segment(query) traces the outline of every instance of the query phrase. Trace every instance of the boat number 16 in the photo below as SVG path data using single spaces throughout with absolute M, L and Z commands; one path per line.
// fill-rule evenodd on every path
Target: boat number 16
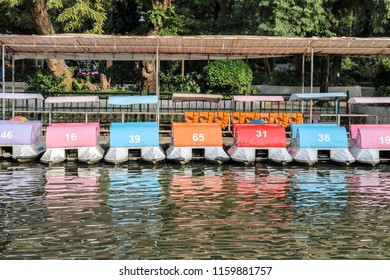
M 321 142 L 325 142 L 323 141 L 328 142 L 330 141 L 330 135 L 328 134 L 318 134 L 318 141 Z

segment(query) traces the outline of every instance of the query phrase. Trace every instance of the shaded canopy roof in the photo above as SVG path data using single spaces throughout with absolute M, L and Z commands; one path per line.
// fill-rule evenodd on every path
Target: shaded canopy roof
M 48 58 L 106 60 L 155 60 L 157 55 L 159 60 L 196 60 L 219 59 L 250 58 L 309 54 L 313 51 L 317 55 L 326 55 L 330 54 L 352 56 L 390 56 L 390 38 L 358 38 L 354 37 L 308 38 L 271 37 L 255 36 L 227 36 L 219 35 L 197 36 L 125 36 L 78 34 L 46 35 L 0 35 L 0 44 L 7 46 L 15 55 L 15 59 L 32 58 Z
M 390 97 L 353 97 L 355 98 L 350 98 L 348 101 L 349 104 L 377 104 L 390 103 Z

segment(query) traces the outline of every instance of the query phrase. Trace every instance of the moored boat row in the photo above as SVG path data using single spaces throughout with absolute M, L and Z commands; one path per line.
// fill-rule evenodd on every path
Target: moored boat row
M 350 141 L 345 127 L 339 126 L 339 122 L 329 124 L 312 123 L 312 106 L 310 106 L 310 115 L 309 124 L 295 123 L 290 119 L 287 123 L 279 109 L 283 98 L 279 96 L 233 96 L 231 118 L 228 122 L 232 129 L 233 144 L 228 147 L 223 144 L 221 119 L 217 119 L 218 114 L 214 115 L 212 122 L 171 122 L 171 141 L 165 152 L 159 143 L 158 96 L 117 96 L 108 98 L 108 105 L 117 107 L 148 106 L 155 109 L 155 120 L 151 121 L 111 122 L 109 133 L 109 147 L 106 153 L 99 143 L 100 129 L 100 122 L 88 122 L 87 116 L 84 122 L 51 122 L 51 113 L 45 136 L 42 135 L 42 125 L 41 121 L 13 120 L 0 120 L 0 157 L 11 157 L 19 162 L 37 159 L 46 164 L 60 163 L 66 160 L 77 160 L 84 163 L 91 164 L 104 160 L 110 163 L 117 164 L 132 160 L 142 160 L 153 163 L 169 160 L 184 164 L 194 160 L 202 159 L 220 164 L 231 160 L 246 164 L 267 160 L 281 164 L 287 164 L 294 161 L 308 165 L 313 165 L 320 161 L 329 161 L 349 165 L 356 161 L 373 165 L 389 159 L 390 151 L 390 124 L 349 124 L 351 139 Z M 237 121 L 236 106 L 237 102 L 274 102 L 278 103 L 278 112 L 273 122 L 262 118 L 246 119 L 242 122 Z M 292 94 L 289 101 L 309 100 L 311 105 L 314 100 L 332 100 L 336 103 L 335 113 L 338 114 L 338 101 L 347 96 L 343 93 L 320 93 L 316 94 Z M 49 105 L 77 102 L 99 104 L 99 98 L 95 96 L 49 97 L 44 102 Z M 171 102 L 198 100 L 204 100 L 218 104 L 222 96 L 174 94 Z M 389 98 L 352 98 L 348 101 L 349 105 L 367 103 L 390 103 Z M 42 101 L 43 97 L 38 94 L 2 94 L 0 99 L 34 99 Z M 286 124 L 290 129 L 290 144 L 286 135 Z M 294 115 L 291 108 L 290 118 Z M 135 110 L 135 114 L 142 113 Z

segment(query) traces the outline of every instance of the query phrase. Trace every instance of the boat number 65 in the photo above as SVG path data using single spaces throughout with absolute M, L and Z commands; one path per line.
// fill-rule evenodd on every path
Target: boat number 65
M 197 141 L 203 142 L 205 140 L 204 135 L 205 134 L 193 134 L 192 139 L 194 142 L 199 142 Z
M 318 141 L 321 142 L 326 141 L 324 142 L 329 142 L 330 140 L 330 135 L 328 134 L 318 134 Z

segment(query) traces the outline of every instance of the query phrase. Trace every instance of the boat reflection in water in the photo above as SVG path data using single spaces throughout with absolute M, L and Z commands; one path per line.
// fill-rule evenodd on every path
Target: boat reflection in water
M 160 205 L 164 197 L 159 181 L 159 170 L 155 169 L 139 168 L 134 164 L 131 169 L 116 167 L 109 170 L 109 188 L 107 204 L 111 208 L 112 214 L 112 219 L 114 223 L 113 228 L 117 241 L 116 258 L 123 259 L 139 259 L 145 255 L 158 257 L 160 254 L 159 249 L 156 245 L 162 226 L 162 217 L 160 211 Z
M 173 258 L 184 254 L 188 257 L 223 259 L 234 259 L 243 254 L 252 258 L 261 258 L 271 254 L 272 240 L 283 238 L 278 229 L 284 229 L 289 226 L 287 222 L 292 216 L 292 212 L 288 211 L 289 207 L 285 202 L 286 193 L 288 189 L 286 173 L 266 168 L 258 173 L 257 167 L 241 166 L 232 166 L 228 168 L 220 166 L 204 166 L 200 164 L 174 170 L 169 191 L 169 201 L 172 206 L 172 219 L 163 225 L 172 229 L 169 236 L 165 237 L 164 245 L 169 249 L 169 256 Z M 176 246 L 175 250 L 168 244 L 173 242 Z M 272 225 L 275 221 L 278 225 Z
M 35 224 L 45 218 L 42 203 L 44 192 L 43 186 L 42 170 L 40 165 L 30 164 L 14 166 L 7 163 L 0 165 L 0 254 L 0 259 L 11 259 L 32 258 L 40 251 L 44 251 L 37 237 Z
M 245 208 L 251 209 L 252 212 L 262 214 L 267 221 L 288 221 L 292 219 L 292 214 L 290 205 L 286 204 L 286 195 L 290 187 L 290 181 L 288 171 L 288 169 L 275 169 L 270 166 L 265 166 L 259 165 L 256 167 L 240 169 L 232 172 L 231 176 L 231 180 L 235 182 L 236 186 L 235 191 L 235 195 L 240 199 L 241 203 L 242 211 L 245 211 Z
M 337 223 L 337 217 L 343 215 L 348 203 L 348 193 L 347 186 L 346 171 L 341 169 L 333 169 L 331 166 L 329 169 L 323 168 L 319 169 L 315 168 L 301 169 L 291 169 L 291 191 L 288 196 L 289 200 L 294 212 L 294 221 L 298 223 L 307 223 L 312 225 L 333 224 Z
M 110 219 L 109 210 L 103 203 L 105 198 L 99 190 L 102 186 L 100 179 L 102 173 L 99 167 L 95 167 L 83 168 L 74 163 L 68 164 L 49 168 L 46 172 L 46 179 L 44 203 L 46 208 L 47 222 L 47 232 L 44 237 L 45 245 L 51 247 L 51 254 L 61 254 L 63 259 L 72 258 L 86 258 L 101 259 L 112 258 L 113 254 L 113 247 L 108 244 L 116 239 L 107 228 L 111 225 L 106 221 Z
M 366 170 L 362 169 L 360 170 L 355 170 L 355 173 L 351 178 L 348 188 L 354 195 L 350 197 L 350 203 L 354 205 L 355 209 L 360 212 L 367 211 L 367 208 L 377 207 L 381 211 L 380 215 L 390 212 L 389 208 L 390 196 L 390 172 L 379 169 L 368 169 Z

